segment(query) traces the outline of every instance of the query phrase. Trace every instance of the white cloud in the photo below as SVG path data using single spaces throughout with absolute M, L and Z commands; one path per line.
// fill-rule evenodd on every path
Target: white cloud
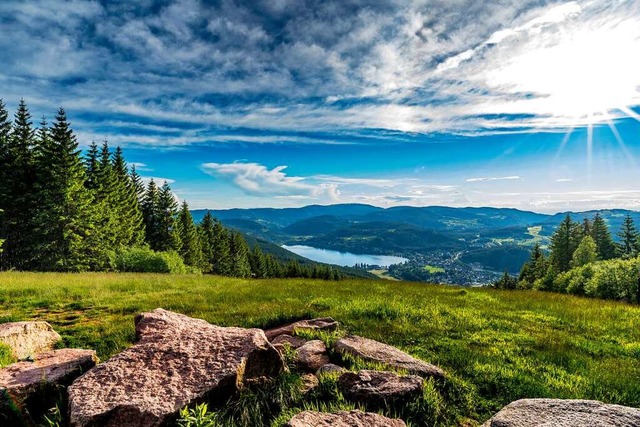
M 465 180 L 469 183 L 480 182 L 501 181 L 505 181 L 522 180 L 522 177 L 518 176 L 506 176 L 502 177 L 483 177 L 471 178 Z
M 278 166 L 272 169 L 257 163 L 205 163 L 200 166 L 204 172 L 212 176 L 228 180 L 247 194 L 261 197 L 284 196 L 304 196 L 314 198 L 327 198 L 331 200 L 336 200 L 339 194 L 336 186 L 331 184 L 311 184 L 303 177 L 288 176 L 284 171 L 287 166 Z

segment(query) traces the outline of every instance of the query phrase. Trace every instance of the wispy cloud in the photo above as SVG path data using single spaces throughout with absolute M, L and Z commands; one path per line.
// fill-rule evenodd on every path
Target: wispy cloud
M 483 177 L 469 178 L 465 181 L 469 183 L 482 182 L 501 181 L 505 181 L 522 180 L 523 178 L 519 176 L 505 176 L 501 177 Z

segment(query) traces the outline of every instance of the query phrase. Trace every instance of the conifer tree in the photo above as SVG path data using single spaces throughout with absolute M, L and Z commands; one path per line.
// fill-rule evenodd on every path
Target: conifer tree
M 542 279 L 545 275 L 547 271 L 548 265 L 546 258 L 539 243 L 536 243 L 532 250 L 530 258 L 523 266 L 520 272 L 518 279 L 519 287 L 524 288 L 531 288 L 536 280 Z
M 567 215 L 558 227 L 551 238 L 551 264 L 555 274 L 567 271 L 571 268 L 571 261 L 574 253 L 580 241 L 580 231 L 581 227 L 573 221 L 570 215 Z
M 202 269 L 203 265 L 203 256 L 202 247 L 199 234 L 194 222 L 186 201 L 184 201 L 181 208 L 178 218 L 178 229 L 181 245 L 180 254 L 184 261 L 185 265 Z
M 142 244 L 144 240 L 144 234 L 143 219 L 138 198 L 138 190 L 135 186 L 128 172 L 128 168 L 121 148 L 117 146 L 113 158 L 113 168 L 116 184 L 116 195 L 117 205 L 113 207 L 117 210 L 119 222 L 118 230 L 119 228 L 118 243 L 124 246 L 138 246 Z
M 640 247 L 638 234 L 633 220 L 630 214 L 627 214 L 623 222 L 621 229 L 618 234 L 620 241 L 618 245 L 618 250 L 621 256 L 626 257 L 632 257 L 638 254 Z
M 89 239 L 93 230 L 91 195 L 85 187 L 86 176 L 77 142 L 68 122 L 64 110 L 60 107 L 51 132 L 51 145 L 45 149 L 43 158 L 48 159 L 48 166 L 43 181 L 47 183 L 47 199 L 41 201 L 43 214 L 40 218 L 47 225 L 46 242 L 41 254 L 42 267 L 48 270 L 71 271 L 84 271 L 99 262 L 100 253 L 95 253 L 101 248 L 96 248 Z
M 131 169 L 130 176 L 131 181 L 136 193 L 140 205 L 141 207 L 144 199 L 145 191 L 145 187 L 141 177 L 137 172 L 135 165 L 132 165 Z
M 250 260 L 250 264 L 253 277 L 260 278 L 264 278 L 268 277 L 268 271 L 265 257 L 259 245 L 257 243 L 253 249 L 251 253 Z
M 179 253 L 181 249 L 181 242 L 177 227 L 177 221 L 178 207 L 176 199 L 168 183 L 165 181 L 159 192 L 158 199 L 158 227 L 157 246 L 154 250 L 163 251 L 174 251 Z
M 92 191 L 96 191 L 99 187 L 99 152 L 97 144 L 93 141 L 92 141 L 85 157 L 86 181 L 85 186 Z
M 238 232 L 232 232 L 230 235 L 230 246 L 231 268 L 231 276 L 236 277 L 246 278 L 251 276 L 251 267 L 249 261 L 249 249 L 243 237 Z
M 215 221 L 209 210 L 207 212 L 198 228 L 199 229 L 203 260 L 202 269 L 203 273 L 210 273 L 213 271 L 213 267 L 216 261 L 214 252 L 215 236 Z
M 145 192 L 141 207 L 145 231 L 145 242 L 154 250 L 158 250 L 160 235 L 160 219 L 159 196 L 159 190 L 154 180 L 151 178 Z
M 10 171 L 9 157 L 8 153 L 9 147 L 9 140 L 12 126 L 9 118 L 9 114 L 2 99 L 0 99 L 0 240 L 6 237 L 6 231 L 4 224 L 6 220 L 4 211 L 3 210 L 6 206 L 6 202 L 8 195 L 8 178 Z M 0 268 L 4 263 L 2 253 L 0 251 Z
M 231 254 L 231 238 L 230 234 L 222 225 L 219 221 L 215 221 L 214 230 L 214 235 L 212 247 L 213 257 L 213 265 L 212 269 L 213 273 L 225 276 L 232 275 L 233 266 L 232 268 L 233 260 Z
M 616 254 L 616 247 L 608 227 L 606 223 L 600 214 L 601 213 L 596 213 L 592 222 L 592 236 L 596 244 L 599 259 L 606 260 L 615 258 Z

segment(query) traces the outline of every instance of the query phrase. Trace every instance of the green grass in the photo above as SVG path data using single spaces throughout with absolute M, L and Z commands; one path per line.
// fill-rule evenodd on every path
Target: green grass
M 134 339 L 133 319 L 137 313 L 159 307 L 176 311 L 224 326 L 267 327 L 298 319 L 316 316 L 332 316 L 340 322 L 345 332 L 354 333 L 395 345 L 424 360 L 441 366 L 448 374 L 449 380 L 437 390 L 430 384 L 420 405 L 443 414 L 432 422 L 447 426 L 466 419 L 482 422 L 504 405 L 519 398 L 531 397 L 583 398 L 640 407 L 640 307 L 535 291 L 504 291 L 382 281 L 353 280 L 330 282 L 299 279 L 257 281 L 205 276 L 182 276 L 127 274 L 66 274 L 0 273 L 0 322 L 38 319 L 49 321 L 63 337 L 65 346 L 96 349 L 103 360 L 130 345 Z M 332 406 L 331 400 L 317 404 Z

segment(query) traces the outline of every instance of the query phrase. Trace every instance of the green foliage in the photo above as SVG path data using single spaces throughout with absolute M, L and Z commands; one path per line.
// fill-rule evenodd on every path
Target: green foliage
M 181 257 L 176 252 L 157 252 L 145 247 L 139 247 L 135 248 L 127 248 L 120 251 L 115 255 L 114 263 L 117 271 L 124 272 L 157 273 L 185 274 L 187 269 Z
M 13 355 L 12 348 L 7 345 L 3 343 L 0 343 L 0 368 L 4 367 L 13 363 L 17 361 L 16 360 Z
M 591 235 L 596 243 L 599 259 L 604 260 L 613 259 L 616 255 L 616 247 L 610 233 L 608 226 L 600 214 L 596 213 L 591 225 Z
M 177 427 L 218 427 L 221 425 L 218 421 L 218 415 L 214 412 L 209 412 L 207 403 L 202 403 L 204 404 L 197 405 L 193 408 L 186 407 L 180 410 L 179 417 L 177 421 Z
M 194 222 L 186 201 L 184 201 L 178 217 L 177 227 L 179 238 L 181 242 L 180 254 L 186 265 L 198 269 L 204 268 L 204 260 L 200 236 Z
M 618 251 L 621 256 L 627 258 L 636 256 L 640 250 L 640 239 L 631 215 L 628 213 L 623 222 L 622 228 L 618 234 L 620 241 L 618 245 Z
M 551 238 L 551 263 L 554 273 L 561 273 L 567 271 L 571 268 L 571 263 L 573 255 L 580 242 L 582 231 L 579 223 L 575 223 L 572 219 L 570 215 L 567 215 L 555 232 Z
M 590 235 L 586 235 L 582 240 L 576 249 L 573 254 L 571 264 L 571 268 L 580 267 L 585 265 L 596 261 L 598 257 L 597 248 L 596 244 L 594 240 Z

